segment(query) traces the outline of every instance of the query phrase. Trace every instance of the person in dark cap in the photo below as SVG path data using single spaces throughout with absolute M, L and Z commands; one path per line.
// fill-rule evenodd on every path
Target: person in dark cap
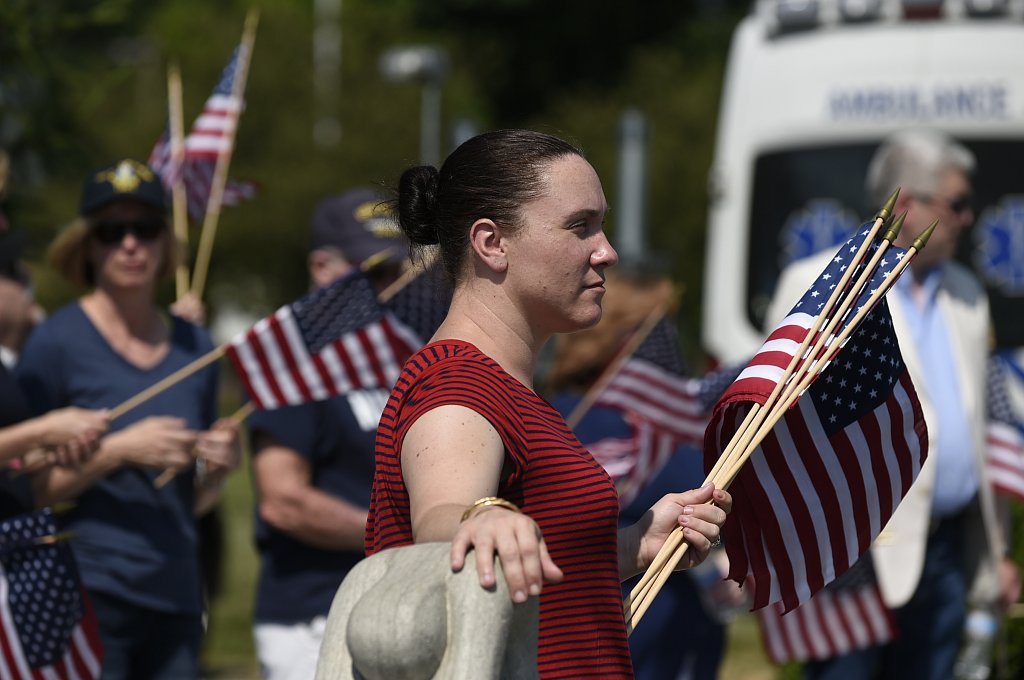
M 196 516 L 214 505 L 224 478 L 239 463 L 237 428 L 217 419 L 217 370 L 211 365 L 116 419 L 92 459 L 75 469 L 53 468 L 33 476 L 33 489 L 41 505 L 74 499 L 74 508 L 61 517 L 63 528 L 75 532 L 72 547 L 97 618 L 104 652 L 103 679 L 174 679 L 199 677 L 198 660 L 202 631 Z M 58 407 L 112 408 L 214 348 L 207 331 L 159 307 L 155 300 L 157 283 L 174 272 L 179 248 L 168 227 L 164 189 L 153 170 L 137 160 L 125 159 L 89 175 L 83 185 L 78 216 L 51 244 L 50 261 L 62 276 L 89 291 L 38 325 L 26 344 L 16 374 L 33 412 L 42 413 Z M 168 467 L 180 472 L 171 483 L 156 489 L 154 479 Z
M 253 470 L 256 492 L 256 539 L 261 561 L 254 616 L 254 636 L 261 673 L 266 680 L 300 680 L 313 678 L 326 619 L 333 598 L 342 579 L 363 556 L 363 540 L 374 467 L 373 447 L 376 427 L 387 396 L 385 389 L 356 391 L 324 401 L 254 413 L 249 420 L 253 445 Z M 407 256 L 407 247 L 380 195 L 370 189 L 356 189 L 324 200 L 316 209 L 312 221 L 308 266 L 312 287 L 323 287 L 362 268 L 380 288 L 392 280 Z

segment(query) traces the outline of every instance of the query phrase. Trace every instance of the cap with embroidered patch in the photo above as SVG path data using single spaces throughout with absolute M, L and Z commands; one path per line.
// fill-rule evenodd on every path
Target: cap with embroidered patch
M 380 262 L 398 262 L 408 256 L 408 246 L 389 207 L 381 194 L 369 188 L 359 188 L 328 198 L 318 205 L 313 217 L 311 227 L 311 250 L 328 247 L 338 248 L 345 257 L 358 267 L 371 258 Z
M 154 170 L 139 161 L 128 159 L 123 159 L 110 166 L 93 173 L 85 181 L 81 195 L 79 211 L 82 216 L 91 215 L 112 202 L 119 200 L 135 200 L 148 205 L 162 212 L 166 211 L 165 191 L 160 178 Z

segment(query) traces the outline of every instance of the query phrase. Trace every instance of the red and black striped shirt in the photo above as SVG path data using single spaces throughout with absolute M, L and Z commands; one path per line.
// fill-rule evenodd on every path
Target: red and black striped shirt
M 494 427 L 503 441 L 510 471 L 500 482 L 498 495 L 515 503 L 539 524 L 552 558 L 565 575 L 560 584 L 546 584 L 540 599 L 538 666 L 542 678 L 632 678 L 618 574 L 617 539 L 618 498 L 612 481 L 566 425 L 558 411 L 469 343 L 453 339 L 429 344 L 407 362 L 382 414 L 376 441 L 376 470 L 366 536 L 367 554 L 413 543 L 408 495 L 401 473 L 400 449 L 406 432 L 421 415 L 442 405 L 460 405 L 482 414 Z

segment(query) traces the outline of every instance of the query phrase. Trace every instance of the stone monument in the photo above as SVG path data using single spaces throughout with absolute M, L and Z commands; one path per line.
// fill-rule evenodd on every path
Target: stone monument
M 320 652 L 315 680 L 536 680 L 538 597 L 531 597 L 524 604 L 513 604 L 496 557 L 497 587 L 488 590 L 480 587 L 474 557 L 469 554 L 464 568 L 455 574 L 450 567 L 450 543 L 425 543 L 382 551 L 363 560 L 347 575 L 332 603 Z

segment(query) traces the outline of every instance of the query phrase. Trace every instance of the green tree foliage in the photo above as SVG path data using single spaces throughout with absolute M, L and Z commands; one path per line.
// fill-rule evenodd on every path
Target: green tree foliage
M 24 196 L 10 207 L 16 223 L 32 232 L 35 261 L 58 228 L 73 216 L 81 179 L 89 170 L 123 156 L 146 157 L 166 123 L 166 66 L 177 62 L 183 75 L 186 126 L 195 118 L 241 34 L 245 12 L 254 5 L 260 9 L 260 25 L 230 174 L 259 182 L 263 190 L 256 200 L 222 211 L 210 273 L 210 299 L 214 308 L 227 303 L 262 312 L 299 294 L 305 286 L 304 262 L 309 218 L 319 198 L 356 184 L 391 184 L 402 168 L 417 161 L 420 93 L 416 83 L 389 83 L 379 74 L 378 61 L 383 50 L 396 45 L 437 44 L 448 52 L 452 66 L 443 94 L 444 124 L 467 118 L 479 129 L 526 125 L 559 132 L 579 141 L 597 167 L 614 208 L 618 118 L 627 107 L 636 107 L 650 118 L 649 241 L 654 249 L 667 254 L 673 277 L 685 285 L 684 328 L 691 354 L 696 352 L 706 184 L 723 61 L 730 31 L 744 3 L 650 3 L 641 10 L 626 5 L 595 9 L 591 3 L 571 2 L 446 0 L 439 2 L 344 0 L 341 13 L 342 59 L 337 102 L 342 137 L 336 146 L 315 146 L 312 133 L 315 106 L 312 76 L 313 3 L 284 0 L 212 3 L 196 0 L 144 3 L 113 0 L 78 3 L 73 11 L 65 3 L 19 0 L 0 7 L 0 26 L 16 27 L 2 46 L 4 101 L 21 91 L 21 106 L 5 109 L 2 143 L 35 156 L 35 171 L 15 174 Z M 38 268 L 41 299 L 51 308 L 74 293 Z M 198 225 L 192 225 L 192 251 L 198 238 Z

